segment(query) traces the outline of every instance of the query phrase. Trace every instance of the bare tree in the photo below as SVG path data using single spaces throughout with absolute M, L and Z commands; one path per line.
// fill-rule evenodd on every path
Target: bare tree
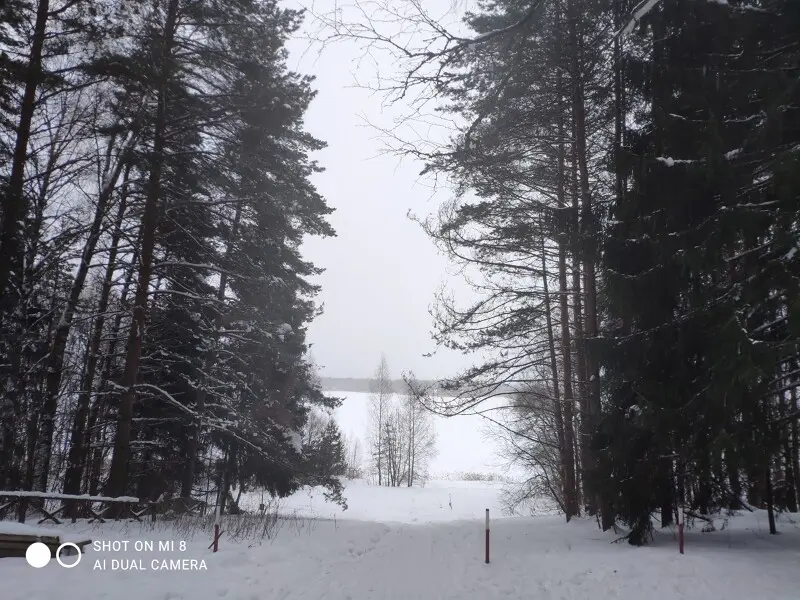
M 363 453 L 360 439 L 351 435 L 346 435 L 344 440 L 346 469 L 345 476 L 348 479 L 359 479 L 363 477 Z
M 531 513 L 543 503 L 553 505 L 566 515 L 568 499 L 562 480 L 564 473 L 561 452 L 561 444 L 557 434 L 558 405 L 554 400 L 552 391 L 544 387 L 531 386 L 527 389 L 509 397 L 510 403 L 501 416 L 490 420 L 486 430 L 489 437 L 498 443 L 500 456 L 506 461 L 508 467 L 514 467 L 527 474 L 525 479 L 509 483 L 503 490 L 502 500 L 506 511 L 513 514 L 521 509 Z
M 404 420 L 406 424 L 406 434 L 408 438 L 407 449 L 407 473 L 406 482 L 409 488 L 416 482 L 425 480 L 429 463 L 436 454 L 436 435 L 431 413 L 426 408 L 423 398 L 431 390 L 422 387 L 411 373 L 403 378 L 406 384 L 406 393 L 403 400 L 404 406 Z
M 407 429 L 403 413 L 398 403 L 394 402 L 386 414 L 386 418 L 384 422 L 383 439 L 385 474 L 384 480 L 387 486 L 400 487 L 406 480 L 408 476 L 406 459 L 408 443 Z
M 321 439 L 326 428 L 332 419 L 330 415 L 322 409 L 312 408 L 309 412 L 308 417 L 302 431 L 302 440 L 303 446 L 309 446 Z
M 379 485 L 384 485 L 385 452 L 384 441 L 388 409 L 394 396 L 393 386 L 386 356 L 383 353 L 371 383 L 371 390 L 369 410 L 369 417 L 370 421 L 368 438 L 370 446 L 370 450 Z

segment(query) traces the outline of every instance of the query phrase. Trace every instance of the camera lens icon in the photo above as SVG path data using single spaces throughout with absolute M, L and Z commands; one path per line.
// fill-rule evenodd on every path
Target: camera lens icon
M 75 544 L 70 542 L 64 542 L 56 549 L 56 560 L 61 567 L 68 568 L 72 568 L 78 565 L 82 557 L 81 549 Z M 39 542 L 35 542 L 27 548 L 25 557 L 27 562 L 30 566 L 38 569 L 47 566 L 51 559 L 51 553 L 50 549 L 46 544 Z M 61 554 L 65 548 L 74 549 L 77 558 L 74 563 L 69 564 L 62 561 Z

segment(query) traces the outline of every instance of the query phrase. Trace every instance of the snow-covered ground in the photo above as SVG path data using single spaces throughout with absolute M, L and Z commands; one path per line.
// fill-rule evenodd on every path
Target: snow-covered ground
M 576 600 L 580 599 L 697 600 L 793 600 L 800 597 L 800 516 L 779 519 L 780 536 L 768 536 L 766 518 L 762 512 L 735 517 L 725 530 L 708 533 L 692 530 L 686 536 L 686 555 L 679 555 L 674 532 L 657 533 L 652 545 L 637 549 L 615 541 L 615 535 L 601 532 L 594 521 L 581 518 L 567 525 L 559 515 L 547 515 L 544 502 L 533 517 L 503 515 L 500 483 L 433 480 L 414 488 L 382 488 L 360 480 L 346 483 L 347 511 L 325 501 L 321 490 L 305 489 L 279 503 L 278 533 L 265 540 L 255 532 L 262 524 L 244 527 L 254 516 L 224 523 L 219 553 L 209 550 L 212 535 L 210 520 L 196 527 L 189 522 L 144 524 L 63 525 L 42 527 L 43 535 L 60 529 L 69 539 L 90 537 L 94 541 L 75 568 L 65 569 L 52 560 L 46 567 L 36 570 L 22 558 L 0 558 L 0 600 L 49 600 L 66 595 L 84 600 L 488 600 L 495 599 Z M 482 419 L 474 416 L 436 420 L 439 452 L 430 472 L 501 472 L 493 443 L 482 435 Z M 350 394 L 335 414 L 343 431 L 364 440 L 367 427 L 367 394 Z M 492 515 L 491 564 L 484 564 L 484 520 L 486 507 Z M 262 499 L 258 492 L 243 496 L 243 506 L 255 512 Z M 29 532 L 33 527 L 0 522 L 0 530 Z M 159 542 L 172 542 L 172 549 L 159 550 Z M 127 547 L 109 548 L 111 542 L 128 542 Z
M 783 535 L 769 536 L 764 513 L 747 514 L 733 519 L 725 530 L 712 533 L 688 532 L 685 555 L 679 555 L 673 533 L 657 533 L 653 545 L 636 549 L 599 531 L 594 520 L 580 519 L 566 525 L 559 516 L 495 518 L 492 523 L 491 565 L 484 564 L 484 508 L 499 517 L 498 484 L 432 482 L 424 488 L 383 489 L 355 481 L 346 487 L 352 510 L 342 513 L 306 492 L 284 503 L 282 513 L 317 515 L 318 519 L 293 518 L 284 522 L 274 540 L 222 539 L 219 553 L 209 551 L 210 530 L 191 532 L 162 522 L 152 525 L 65 525 L 57 528 L 73 534 L 88 533 L 95 542 L 128 541 L 128 550 L 89 549 L 76 568 L 66 569 L 53 562 L 37 571 L 20 558 L 0 559 L 1 599 L 6 600 L 51 600 L 64 594 L 84 600 L 315 600 L 518 599 L 554 600 L 601 599 L 790 600 L 800 597 L 800 525 L 783 516 L 778 523 Z M 154 551 L 135 551 L 134 543 L 153 542 Z M 159 541 L 173 541 L 175 550 L 158 552 Z M 113 560 L 143 569 L 115 570 Z M 163 567 L 192 567 L 191 559 L 198 570 L 167 570 Z
M 401 487 L 397 488 L 381 487 L 360 480 L 347 482 L 346 495 L 348 507 L 344 512 L 339 506 L 325 501 L 322 489 L 306 488 L 280 502 L 280 512 L 287 515 L 325 519 L 339 519 L 394 523 L 434 523 L 461 520 L 485 519 L 485 509 L 489 508 L 493 517 L 505 517 L 500 497 L 503 484 L 468 481 L 430 481 L 423 487 Z M 260 494 L 243 495 L 241 506 L 247 510 L 256 511 L 261 501 Z M 546 510 L 543 502 L 540 511 Z

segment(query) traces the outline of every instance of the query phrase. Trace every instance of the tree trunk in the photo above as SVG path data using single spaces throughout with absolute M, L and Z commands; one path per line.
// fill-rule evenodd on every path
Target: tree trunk
M 382 394 L 379 398 L 378 415 L 378 422 L 377 459 L 378 481 L 378 485 L 382 486 L 382 453 L 383 451 L 382 446 L 383 404 Z
M 235 440 L 228 441 L 228 448 L 223 480 L 222 500 L 221 504 L 223 513 L 226 502 L 229 504 L 232 497 L 230 490 L 233 479 L 235 475 L 236 468 L 238 457 L 238 446 Z M 238 506 L 229 506 L 229 514 L 237 514 Z
M 107 430 L 105 426 L 101 428 L 97 428 L 96 439 L 96 446 L 93 451 L 87 455 L 88 464 L 86 489 L 88 489 L 89 495 L 95 496 L 99 494 L 101 478 L 103 474 L 103 466 L 106 455 L 106 448 L 111 445 L 107 438 Z M 97 408 L 93 407 L 90 411 L 88 433 L 90 442 L 93 434 L 92 421 L 93 412 L 96 416 L 95 422 L 99 423 L 105 418 L 109 407 L 107 402 L 104 401 L 97 404 Z
M 580 0 L 568 0 L 569 43 L 572 83 L 572 104 L 574 119 L 574 144 L 579 173 L 579 184 L 581 200 L 581 227 L 583 282 L 586 310 L 584 332 L 586 341 L 597 337 L 598 331 L 596 302 L 597 298 L 595 277 L 597 232 L 594 221 L 592 200 L 589 182 L 584 84 L 582 76 L 578 26 L 580 9 L 577 5 Z M 595 431 L 601 410 L 600 397 L 599 365 L 594 351 L 587 347 L 586 355 L 588 379 L 587 389 L 591 434 Z M 598 501 L 600 505 L 603 531 L 613 527 L 614 519 L 610 503 L 601 497 Z M 591 472 L 595 470 L 595 461 L 593 456 L 590 464 L 584 464 L 584 470 Z M 595 478 L 590 474 L 590 481 Z
M 133 413 L 133 405 L 136 393 L 135 386 L 139 369 L 149 293 L 158 216 L 164 155 L 168 85 L 171 75 L 171 58 L 179 0 L 169 0 L 161 50 L 154 136 L 146 198 L 141 223 L 142 236 L 139 272 L 133 310 L 133 317 L 129 332 L 125 366 L 120 385 L 123 391 L 119 403 L 114 450 L 107 487 L 109 496 L 122 496 L 128 484 L 128 466 L 130 455 L 131 421 Z
M 549 347 L 551 376 L 553 389 L 553 407 L 556 431 L 559 449 L 560 471 L 566 521 L 569 522 L 574 513 L 571 501 L 573 488 L 568 485 L 566 446 L 558 370 L 557 358 L 551 312 L 552 312 L 547 277 L 546 250 L 543 238 L 541 246 L 542 275 L 545 307 L 545 312 Z M 564 294 L 562 289 L 561 301 L 563 307 Z M 562 257 L 560 242 L 559 247 L 559 256 Z
M 16 433 L 15 428 L 21 422 L 15 417 L 19 415 L 21 362 L 21 353 L 17 350 L 23 346 L 24 326 L 24 311 L 22 307 L 24 259 L 23 237 L 28 207 L 24 191 L 25 173 L 37 90 L 42 78 L 42 58 L 49 14 L 49 0 L 39 0 L 31 40 L 31 48 L 26 69 L 25 82 L 17 125 L 9 179 L 3 195 L 0 228 L 0 320 L 0 330 L 4 330 L 5 339 L 0 340 L 0 363 L 10 358 L 8 368 L 0 370 L 0 376 L 6 380 L 0 413 L 3 439 L 0 460 L 0 485 L 5 486 L 11 479 L 8 470 L 13 463 Z
M 558 240 L 559 272 L 559 289 L 562 363 L 563 371 L 563 438 L 560 442 L 562 449 L 562 457 L 564 480 L 564 501 L 567 512 L 567 520 L 578 514 L 575 480 L 574 431 L 574 400 L 572 382 L 573 377 L 572 366 L 570 321 L 568 305 L 568 294 L 566 252 L 566 227 L 562 227 Z M 559 147 L 559 180 L 557 192 L 560 214 L 565 215 L 566 208 L 565 187 L 565 156 L 563 142 L 563 119 L 559 119 L 560 136 Z M 557 418 L 562 411 L 557 410 Z M 550 321 L 548 308 L 548 326 Z
M 417 415 L 416 411 L 418 410 L 417 401 L 415 398 L 414 403 L 414 419 L 412 422 L 411 452 L 411 458 L 410 475 L 411 485 L 413 485 L 414 478 L 416 465 L 416 425 Z
M 580 508 L 582 505 L 582 495 L 581 491 L 582 481 L 581 479 L 582 475 L 581 448 L 579 442 L 579 435 L 574 435 L 573 453 L 575 464 L 575 501 L 577 513 L 580 516 Z
M 728 479 L 732 497 L 729 504 L 729 508 L 732 510 L 739 510 L 742 506 L 742 487 L 739 469 L 738 461 L 732 458 L 732 456 L 728 456 L 725 461 L 726 465 Z
M 701 513 L 706 514 L 710 514 L 710 504 L 712 492 L 709 484 L 712 478 L 711 467 L 711 461 L 707 450 L 703 450 L 698 458 L 697 493 L 695 500 L 695 504 Z M 707 448 L 707 441 L 701 437 L 700 448 Z
M 624 139 L 625 89 L 623 83 L 625 62 L 621 50 L 621 36 L 615 36 L 613 48 L 614 80 L 614 153 L 615 191 L 616 201 L 618 205 L 623 202 L 624 182 L 621 169 L 617 168 L 617 161 L 621 152 Z M 622 27 L 623 19 L 630 17 L 623 13 L 623 2 L 614 2 L 614 25 L 616 32 Z
M 573 100 L 570 107 L 572 133 L 570 192 L 572 198 L 569 225 L 572 260 L 572 273 L 573 325 L 575 332 L 573 339 L 574 351 L 576 359 L 576 372 L 574 376 L 579 404 L 580 461 L 582 470 L 580 478 L 583 486 L 583 495 L 586 513 L 594 516 L 597 512 L 596 495 L 593 491 L 590 469 L 592 464 L 591 447 L 592 430 L 591 411 L 588 398 L 586 353 L 583 308 L 583 296 L 580 238 L 580 207 L 579 174 L 577 146 L 574 142 L 576 127 Z
M 182 498 L 190 498 L 194 482 L 202 416 L 205 409 L 205 401 L 207 393 L 207 389 L 205 385 L 196 392 L 195 407 L 196 418 L 193 420 L 187 446 L 187 454 L 181 493 Z M 226 258 L 232 250 L 232 241 L 237 240 L 242 211 L 242 203 L 238 203 L 236 209 L 225 253 Z M 212 347 L 207 350 L 204 362 L 204 370 L 206 374 L 210 373 L 217 359 L 216 349 Z M 225 298 L 228 277 L 226 273 L 221 273 L 217 294 L 217 299 L 221 305 Z M 223 325 L 222 312 L 218 309 L 214 324 L 214 337 L 216 340 Z
M 588 399 L 586 352 L 584 340 L 582 287 L 581 278 L 581 261 L 579 243 L 580 236 L 578 215 L 580 210 L 579 178 L 577 152 L 577 147 L 573 143 L 571 155 L 571 169 L 570 190 L 572 198 L 572 208 L 570 222 L 570 232 L 572 236 L 572 288 L 575 337 L 573 338 L 577 367 L 574 378 L 578 391 L 580 419 L 579 427 L 581 452 L 581 478 L 584 488 L 584 498 L 586 513 L 593 515 L 597 513 L 596 495 L 592 490 L 592 481 L 589 469 L 591 465 L 591 439 L 592 435 L 591 414 Z M 575 127 L 573 113 L 572 125 L 574 133 Z
M 40 416 L 41 426 L 38 450 L 39 475 L 36 488 L 46 491 L 58 398 L 63 371 L 64 357 L 73 320 L 97 245 L 101 235 L 102 224 L 117 181 L 122 171 L 124 160 L 130 146 L 128 141 L 113 168 L 107 170 L 107 177 L 100 192 L 94 215 L 75 276 L 72 283 L 68 299 L 56 328 L 54 339 L 48 357 L 45 396 Z M 107 160 L 110 165 L 111 140 Z
M 765 471 L 765 485 L 767 508 L 768 513 L 769 531 L 770 534 L 777 534 L 774 510 L 774 501 L 772 479 L 771 470 L 768 465 Z
M 793 470 L 795 477 L 795 497 L 800 504 L 800 427 L 797 426 L 799 420 L 796 416 L 791 423 L 792 449 L 792 456 Z M 791 412 L 796 412 L 798 408 L 796 387 L 790 390 L 791 408 Z
M 49 0 L 39 0 L 31 40 L 31 48 L 26 70 L 25 83 L 21 104 L 10 173 L 2 210 L 2 229 L 0 233 L 0 255 L 3 259 L 0 263 L 0 298 L 5 299 L 1 317 L 15 310 L 14 302 L 19 299 L 21 290 L 23 244 L 22 237 L 27 209 L 27 204 L 24 192 L 25 170 L 28 158 L 28 151 L 35 108 L 36 93 L 43 76 L 42 67 L 42 57 L 49 15 Z
M 223 515 L 225 511 L 225 499 L 226 479 L 227 475 L 229 447 L 226 442 L 225 448 L 225 452 L 223 460 L 217 460 L 216 462 L 218 469 L 216 480 L 217 488 L 216 507 L 220 515 Z
M 93 326 L 92 336 L 87 351 L 88 359 L 77 401 L 76 413 L 72 424 L 69 454 L 63 489 L 63 494 L 79 494 L 86 464 L 87 419 L 90 413 L 91 395 L 99 360 L 103 334 L 105 327 L 106 312 L 108 308 L 114 273 L 117 266 L 117 256 L 127 204 L 127 197 L 130 166 L 127 166 L 124 174 L 120 200 L 117 212 L 101 293 L 96 310 L 97 316 Z
M 662 528 L 672 525 L 675 505 L 674 500 L 674 486 L 673 481 L 674 475 L 673 470 L 672 457 L 661 459 L 659 467 L 661 472 L 659 478 L 661 485 L 660 495 L 661 497 L 661 524 Z
M 797 512 L 798 508 L 798 499 L 796 493 L 796 474 L 794 468 L 794 459 L 793 454 L 791 428 L 789 423 L 784 420 L 787 413 L 787 400 L 785 392 L 780 395 L 778 400 L 779 406 L 779 417 L 781 422 L 780 435 L 781 457 L 783 461 L 783 465 L 785 485 L 785 508 L 790 512 Z
M 591 464 L 591 428 L 586 381 L 586 357 L 584 341 L 583 320 L 583 307 L 580 259 L 578 251 L 573 251 L 571 275 L 571 295 L 573 299 L 573 326 L 574 332 L 573 343 L 576 365 L 574 380 L 576 384 L 579 412 L 579 439 L 581 471 L 580 477 L 583 488 L 583 496 L 585 509 L 588 514 L 593 515 L 597 513 L 596 497 L 592 490 L 588 470 Z M 578 215 L 578 193 L 573 195 L 573 214 Z M 577 233 L 577 218 L 573 220 L 574 226 L 573 231 Z
M 556 412 L 557 426 L 560 419 L 563 430 L 563 437 L 558 438 L 561 449 L 564 501 L 567 521 L 579 514 L 577 496 L 575 466 L 574 394 L 573 387 L 572 348 L 568 302 L 567 267 L 566 257 L 568 242 L 568 231 L 569 227 L 566 180 L 566 129 L 565 120 L 569 112 L 569 105 L 564 103 L 564 84 L 562 70 L 557 72 L 556 91 L 558 98 L 558 170 L 557 178 L 558 230 L 559 306 L 563 379 L 563 399 L 560 403 L 557 392 L 555 398 L 558 405 Z M 543 277 L 546 285 L 547 270 L 544 258 L 545 250 L 543 242 L 542 247 Z M 556 32 L 558 46 L 562 45 L 560 25 Z M 551 336 L 550 310 L 548 306 L 548 332 Z M 551 338 L 551 355 L 555 356 L 554 344 Z M 561 8 L 558 8 L 558 21 L 562 20 Z M 546 288 L 544 297 L 548 297 Z M 554 372 L 554 381 L 558 380 Z
M 141 229 L 137 237 L 119 300 L 119 309 L 109 332 L 109 341 L 103 356 L 103 363 L 97 388 L 98 392 L 95 399 L 90 408 L 87 427 L 87 438 L 91 441 L 92 433 L 108 412 L 110 407 L 110 395 L 109 388 L 123 318 L 122 309 L 125 305 L 132 286 L 138 260 L 138 250 L 141 239 Z M 90 495 L 97 495 L 99 488 L 98 481 L 101 475 L 104 451 L 102 448 L 91 449 L 91 444 L 86 449 L 86 457 L 84 461 L 91 467 L 87 472 Z M 100 432 L 105 435 L 104 431 Z
M 748 480 L 747 501 L 750 505 L 758 507 L 763 507 L 766 494 L 763 488 L 763 477 L 758 477 L 758 470 L 748 469 Z
M 34 483 L 35 467 L 35 452 L 38 430 L 38 413 L 32 411 L 29 415 L 26 426 L 26 461 L 23 485 L 23 490 L 30 491 Z M 18 518 L 19 522 L 24 522 L 28 504 L 27 498 L 22 498 L 18 503 Z
M 408 473 L 407 480 L 407 487 L 412 487 L 413 483 L 413 462 L 414 442 L 416 411 L 415 401 L 412 394 L 409 394 L 409 401 L 408 405 L 410 418 L 409 429 L 409 437 L 407 453 L 407 469 Z
M 676 475 L 676 481 L 677 503 L 675 518 L 678 519 L 677 511 L 677 507 L 681 507 L 685 508 L 687 505 L 687 498 L 685 470 L 685 463 L 679 458 L 675 461 Z

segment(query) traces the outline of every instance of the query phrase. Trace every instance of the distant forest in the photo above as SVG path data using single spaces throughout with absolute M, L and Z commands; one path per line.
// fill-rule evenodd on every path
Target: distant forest
M 323 391 L 328 392 L 370 393 L 373 380 L 368 378 L 325 377 L 321 377 L 321 383 Z M 392 388 L 395 393 L 403 393 L 406 386 L 402 379 L 391 379 Z M 424 387 L 435 386 L 437 382 L 429 380 L 419 382 Z M 446 395 L 450 396 L 453 393 L 447 392 Z

